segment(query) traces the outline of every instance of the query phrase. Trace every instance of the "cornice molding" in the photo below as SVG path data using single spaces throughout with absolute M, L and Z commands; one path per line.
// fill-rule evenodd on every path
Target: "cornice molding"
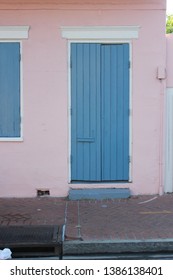
M 89 40 L 96 39 L 105 39 L 109 40 L 120 39 L 137 39 L 139 35 L 139 31 L 140 27 L 138 26 L 79 26 L 81 27 L 75 26 L 63 26 L 62 25 L 61 30 L 62 37 L 70 40 L 74 40 L 89 39 Z

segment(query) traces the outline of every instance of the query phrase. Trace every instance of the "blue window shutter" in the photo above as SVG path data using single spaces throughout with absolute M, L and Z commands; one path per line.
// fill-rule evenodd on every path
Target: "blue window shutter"
M 0 43 L 0 137 L 20 137 L 20 43 Z
M 101 179 L 101 173 L 100 136 L 100 44 L 77 44 L 73 43 L 71 46 L 71 74 L 72 96 L 71 100 L 72 112 L 71 121 L 72 129 L 71 134 L 72 140 L 71 144 L 72 148 L 72 152 L 71 179 L 77 181 L 97 181 Z

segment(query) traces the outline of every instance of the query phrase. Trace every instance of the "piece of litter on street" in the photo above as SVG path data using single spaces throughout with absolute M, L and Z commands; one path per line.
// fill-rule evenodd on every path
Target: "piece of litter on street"
M 11 255 L 12 253 L 10 249 L 9 248 L 5 248 L 2 250 L 0 250 L 0 260 L 4 260 L 11 259 Z
M 107 208 L 107 205 L 104 204 L 100 206 L 103 208 Z
M 157 197 L 157 196 L 154 197 L 148 200 L 141 202 L 137 203 L 140 204 L 144 204 L 152 201 L 158 198 Z

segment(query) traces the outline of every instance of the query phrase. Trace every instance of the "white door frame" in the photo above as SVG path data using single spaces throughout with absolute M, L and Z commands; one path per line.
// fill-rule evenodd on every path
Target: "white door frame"
M 127 182 L 132 182 L 132 123 L 132 39 L 137 39 L 139 31 L 140 26 L 89 26 L 81 27 L 68 26 L 64 27 L 61 27 L 62 37 L 68 39 L 68 116 L 69 124 L 68 134 L 69 142 L 68 140 L 69 146 L 69 159 L 68 163 L 69 175 L 68 182 L 71 183 L 71 43 L 92 43 L 113 44 L 118 44 L 129 43 L 129 58 L 130 62 L 129 83 L 129 157 L 130 155 L 129 164 L 129 181 Z

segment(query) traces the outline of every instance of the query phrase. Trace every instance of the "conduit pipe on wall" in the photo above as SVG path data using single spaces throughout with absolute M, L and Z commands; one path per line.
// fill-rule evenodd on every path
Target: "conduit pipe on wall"
M 164 97 L 165 95 L 166 81 L 165 83 L 166 75 L 166 71 L 165 67 L 159 66 L 157 70 L 157 78 L 160 82 L 160 105 L 159 103 L 160 111 L 159 109 L 160 115 L 160 127 L 159 132 L 160 130 L 159 139 L 159 189 L 158 191 L 159 195 L 163 195 L 164 191 L 163 182 L 163 158 L 164 142 L 163 138 L 164 132 L 164 119 L 165 105 L 165 101 Z

